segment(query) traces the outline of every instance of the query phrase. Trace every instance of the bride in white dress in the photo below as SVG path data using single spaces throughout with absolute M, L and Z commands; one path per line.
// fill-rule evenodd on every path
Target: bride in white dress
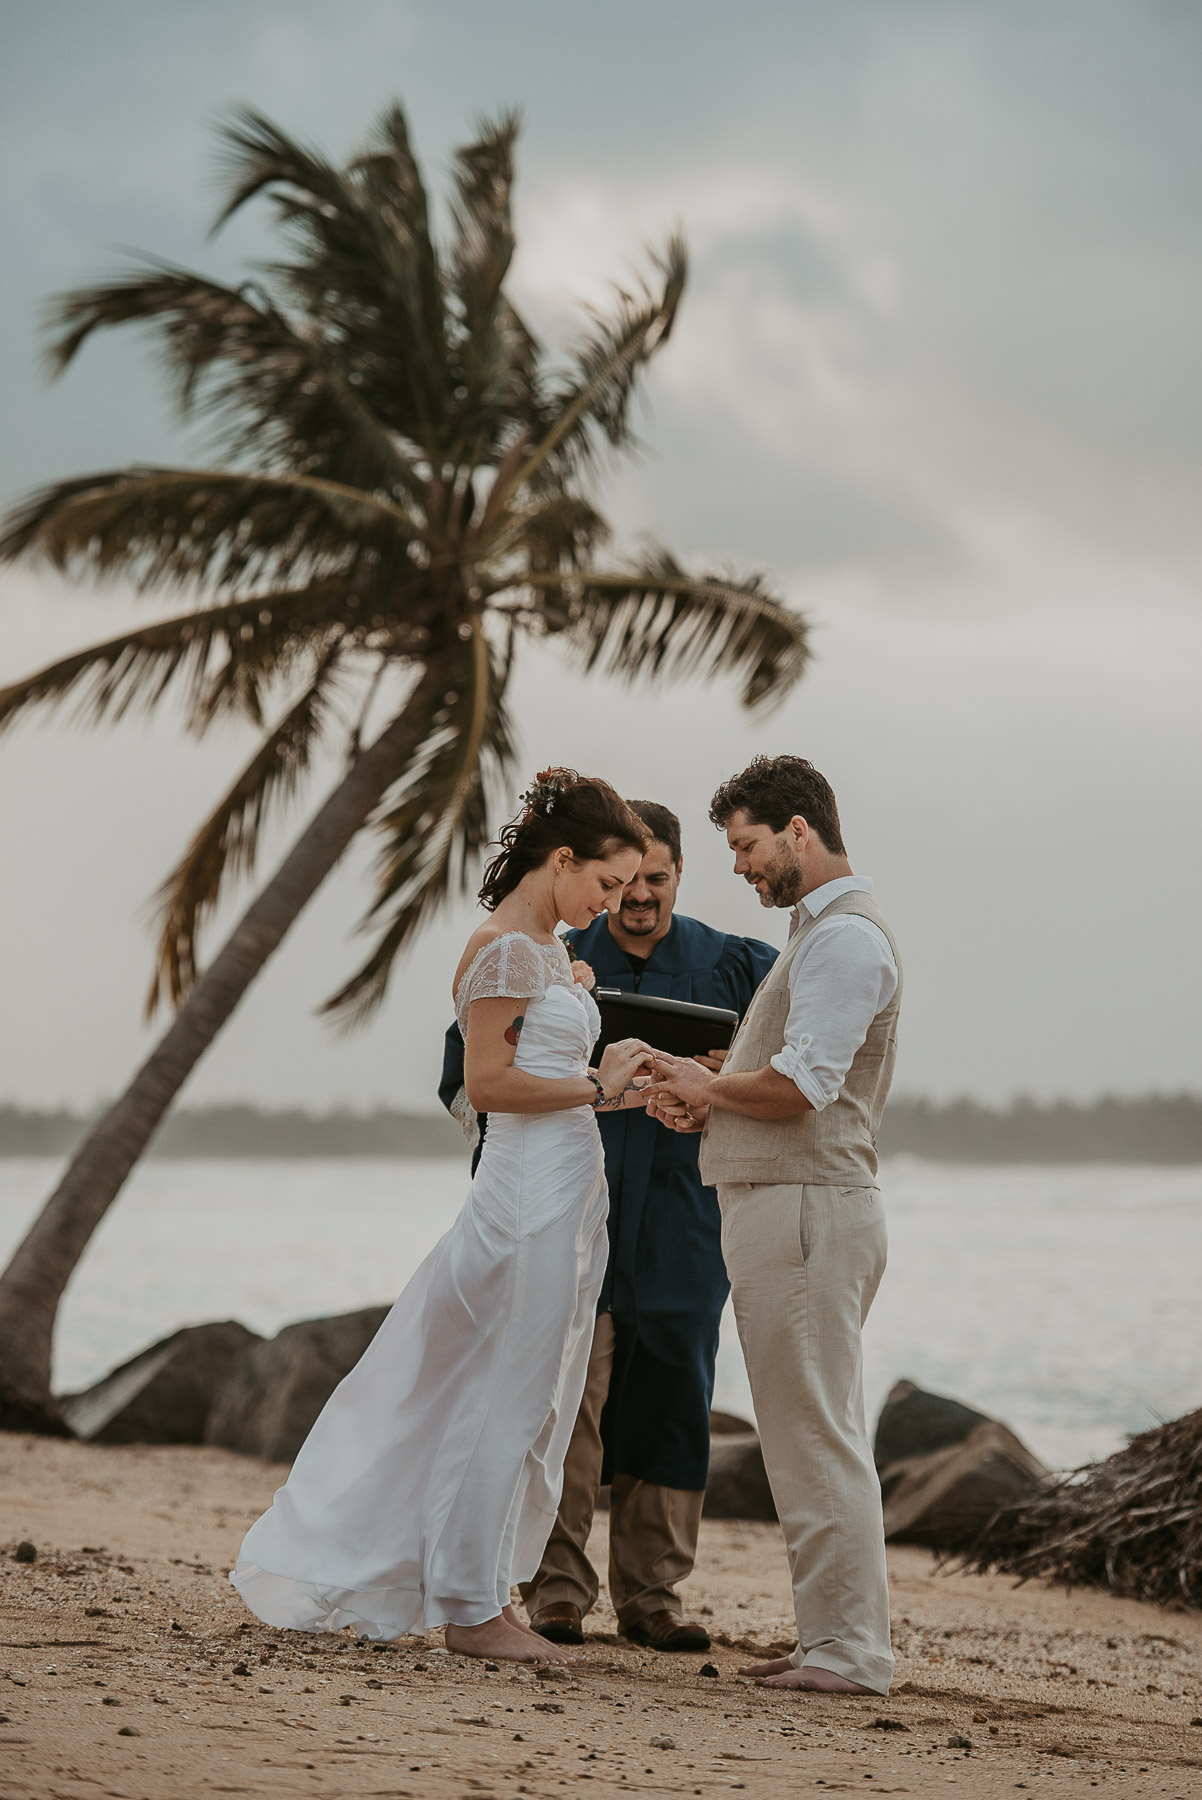
M 648 1047 L 633 1039 L 607 1047 L 595 1072 L 588 1067 L 600 1015 L 554 933 L 559 921 L 582 927 L 618 903 L 645 850 L 647 831 L 608 784 L 552 769 L 537 778 L 524 815 L 505 830 L 480 895 L 493 917 L 470 938 L 455 976 L 454 999 L 464 1037 L 466 1101 L 490 1116 L 483 1154 L 461 1215 L 411 1279 L 364 1355 L 326 1403 L 270 1509 L 249 1530 L 230 1578 L 253 1613 L 273 1627 L 328 1632 L 350 1627 L 379 1640 L 445 1625 L 448 1649 L 520 1661 L 570 1661 L 569 1653 L 531 1632 L 510 1607 L 510 1587 L 534 1576 L 557 1513 L 565 1454 L 581 1400 L 607 1246 L 607 1194 L 595 1110 L 643 1103 L 634 1079 L 651 1068 Z

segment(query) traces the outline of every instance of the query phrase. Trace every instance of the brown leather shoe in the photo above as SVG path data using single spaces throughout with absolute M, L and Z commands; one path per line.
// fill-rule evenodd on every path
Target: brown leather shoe
M 665 1609 L 646 1616 L 622 1630 L 622 1635 L 632 1642 L 659 1651 L 682 1652 L 700 1652 L 710 1649 L 710 1638 L 706 1630 L 698 1624 L 685 1622 L 677 1615 Z
M 531 1615 L 529 1621 L 531 1630 L 553 1643 L 567 1645 L 584 1645 L 581 1610 L 572 1603 L 561 1603 L 546 1607 Z

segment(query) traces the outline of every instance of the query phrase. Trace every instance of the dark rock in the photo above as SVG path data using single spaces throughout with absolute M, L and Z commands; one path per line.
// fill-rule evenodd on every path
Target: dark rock
M 885 1716 L 879 1716 L 871 1722 L 870 1728 L 888 1732 L 908 1732 L 909 1727 L 901 1721 Z
M 62 1411 L 69 1428 L 80 1438 L 107 1443 L 202 1443 L 211 1406 L 238 1359 L 249 1347 L 263 1340 L 237 1321 L 224 1321 L 186 1328 L 153 1345 L 114 1370 L 88 1390 L 63 1398 Z
M 752 1422 L 735 1415 L 713 1409 L 710 1414 L 710 1426 L 711 1436 L 754 1433 L 756 1427 Z
M 119 1707 L 122 1703 L 120 1698 L 115 1696 L 107 1695 L 102 1698 L 102 1705 L 113 1707 Z
M 926 1392 L 907 1379 L 896 1382 L 888 1395 L 878 1421 L 874 1450 L 878 1470 L 905 1459 L 935 1452 L 964 1441 L 975 1427 L 986 1420 L 988 1416 L 955 1400 Z
M 721 1436 L 711 1444 L 710 1471 L 703 1508 L 703 1515 L 710 1518 L 734 1518 L 773 1521 L 777 1515 L 766 1473 L 758 1436 L 755 1431 Z
M 984 1420 L 961 1442 L 927 1455 L 908 1458 L 888 1466 L 881 1474 L 886 1538 L 948 1550 L 967 1549 L 998 1510 L 1030 1495 L 1048 1478 L 1049 1471 L 1008 1428 L 996 1421 Z
M 971 1739 L 963 1735 L 955 1734 L 949 1736 L 947 1740 L 947 1747 L 956 1749 L 971 1750 L 973 1746 Z
M 125 1725 L 118 1729 L 117 1735 L 125 1737 L 140 1737 L 142 1734 L 139 1728 L 131 1725 Z
M 390 1309 L 385 1305 L 341 1315 L 304 1321 L 285 1327 L 273 1340 L 254 1343 L 234 1364 L 212 1407 L 205 1432 L 206 1442 L 272 1461 L 290 1461 L 296 1454 L 332 1391 L 361 1357 Z
M 699 1667 L 698 1674 L 703 1677 L 714 1678 L 719 1678 L 719 1670 L 713 1663 L 705 1663 Z
M 67 1437 L 73 1435 L 62 1417 L 59 1404 L 56 1400 L 34 1401 L 11 1389 L 0 1379 L 0 1431 Z
M 22 1540 L 17 1546 L 13 1554 L 16 1562 L 24 1564 L 33 1564 L 37 1559 L 37 1551 L 35 1545 L 30 1540 Z

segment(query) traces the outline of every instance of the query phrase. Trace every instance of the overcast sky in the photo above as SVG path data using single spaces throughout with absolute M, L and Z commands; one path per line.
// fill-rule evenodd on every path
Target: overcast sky
M 573 297 L 592 298 L 679 221 L 694 260 L 681 326 L 655 367 L 641 427 L 649 454 L 610 481 L 608 501 L 624 533 L 655 532 L 682 554 L 764 568 L 814 624 L 819 657 L 808 679 L 773 718 L 748 719 L 726 688 L 633 694 L 568 676 L 551 657 L 527 660 L 514 695 L 528 766 L 567 761 L 676 808 L 685 820 L 685 909 L 723 927 L 783 941 L 783 915 L 761 913 L 704 816 L 712 787 L 758 749 L 809 755 L 836 785 L 854 866 L 873 875 L 907 962 L 901 1090 L 989 1098 L 1202 1089 L 1198 924 L 1202 627 L 1202 10 L 1184 0 L 839 0 L 839 4 L 545 0 L 350 0 L 322 3 L 5 0 L 1 7 L 0 497 L 83 469 L 200 454 L 170 418 L 145 340 L 113 335 L 51 389 L 36 368 L 38 304 L 52 291 L 118 268 L 127 245 L 229 276 L 269 248 L 263 211 L 208 242 L 216 199 L 212 119 L 246 101 L 342 156 L 387 101 L 402 99 L 432 184 L 481 113 L 522 106 L 516 291 L 545 335 L 565 330 Z M 55 722 L 0 741 L 0 1100 L 88 1103 L 115 1090 L 150 1042 L 139 1017 L 150 965 L 146 902 L 250 742 L 233 734 L 197 746 L 167 717 L 86 737 Z M 349 936 L 366 891 L 364 859 L 353 857 L 308 913 L 192 1080 L 186 1099 L 431 1107 L 451 971 L 472 912 L 448 915 L 397 972 L 386 1012 L 368 1032 L 337 1040 L 313 1011 L 362 950 Z M 0 682 L 113 629 L 155 605 L 14 570 L 0 574 Z

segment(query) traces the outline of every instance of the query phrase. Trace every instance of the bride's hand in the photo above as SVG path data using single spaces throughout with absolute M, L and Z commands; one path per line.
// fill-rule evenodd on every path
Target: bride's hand
M 654 1070 L 654 1052 L 641 1040 L 630 1038 L 610 1044 L 603 1054 L 597 1069 L 597 1075 L 608 1101 L 619 1099 L 634 1082 L 635 1076 L 652 1074 Z

